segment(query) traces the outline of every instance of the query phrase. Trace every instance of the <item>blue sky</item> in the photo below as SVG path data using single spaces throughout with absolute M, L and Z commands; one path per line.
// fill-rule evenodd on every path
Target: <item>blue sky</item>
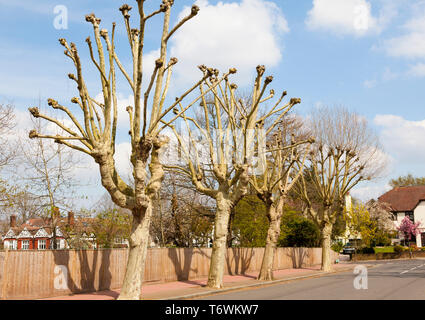
M 182 28 L 171 43 L 171 54 L 180 58 L 170 96 L 175 96 L 200 76 L 196 66 L 202 62 L 222 70 L 235 65 L 238 69 L 237 84 L 248 91 L 256 64 L 265 64 L 268 74 L 274 75 L 273 88 L 278 91 L 287 90 L 290 97 L 300 97 L 302 102 L 295 111 L 307 115 L 309 110 L 325 105 L 343 105 L 365 116 L 378 133 L 390 163 L 386 174 L 375 182 L 359 185 L 352 194 L 366 200 L 386 191 L 388 179 L 409 173 L 425 177 L 425 118 L 424 113 L 425 89 L 425 0 L 314 0 L 292 1 L 235 0 L 229 1 L 197 0 L 201 10 L 199 15 Z M 25 127 L 26 109 L 51 96 L 64 103 L 78 93 L 66 75 L 74 71 L 57 40 L 63 38 L 76 43 L 85 63 L 89 64 L 85 38 L 92 33 L 91 26 L 83 20 L 85 14 L 93 12 L 102 19 L 102 26 L 110 30 L 112 21 L 117 21 L 117 49 L 123 62 L 129 63 L 129 52 L 119 7 L 124 2 L 108 0 L 100 1 L 65 0 L 59 1 L 0 0 L 0 102 L 13 103 L 22 114 L 21 126 Z M 157 38 L 160 20 L 152 20 L 147 33 L 145 51 L 152 63 L 159 44 Z M 65 5 L 68 13 L 68 29 L 56 30 L 53 25 L 56 15 L 53 9 L 58 5 Z M 102 195 L 104 190 L 95 186 L 98 182 L 95 169 L 90 185 L 83 191 L 93 200 Z M 100 91 L 98 79 L 90 67 L 85 74 L 93 95 Z M 192 5 L 193 1 L 175 0 L 173 21 Z M 119 159 L 125 159 L 128 143 L 123 134 L 120 138 Z M 129 90 L 123 85 L 118 88 L 123 105 L 129 97 Z M 145 1 L 149 12 L 157 7 L 161 1 Z M 136 6 L 136 1 L 129 0 L 129 5 Z M 90 161 L 89 168 L 95 168 Z

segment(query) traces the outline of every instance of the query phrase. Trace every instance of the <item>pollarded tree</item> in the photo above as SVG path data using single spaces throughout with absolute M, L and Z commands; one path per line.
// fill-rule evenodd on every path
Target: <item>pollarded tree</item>
M 263 201 L 266 207 L 266 214 L 269 224 L 267 235 L 265 251 L 263 257 L 262 264 L 258 278 L 260 280 L 273 280 L 273 266 L 276 249 L 281 229 L 281 220 L 288 194 L 303 172 L 305 160 L 310 148 L 310 144 L 314 142 L 314 138 L 306 139 L 296 139 L 296 134 L 294 125 L 295 119 L 288 119 L 282 122 L 276 131 L 267 130 L 263 139 L 267 139 L 265 153 L 259 155 L 259 164 L 257 170 L 261 179 L 257 179 L 256 173 L 252 175 L 250 181 L 256 192 L 258 197 Z
M 343 213 L 345 195 L 361 181 L 369 180 L 377 176 L 385 166 L 377 135 L 368 126 L 366 119 L 344 108 L 331 108 L 323 107 L 314 111 L 306 124 L 309 128 L 316 141 L 307 159 L 307 168 L 294 189 L 305 205 L 304 211 L 314 221 L 321 231 L 322 261 L 321 269 L 325 271 L 331 271 L 331 238 L 333 227 L 339 215 Z
M 110 33 L 100 27 L 101 20 L 93 14 L 86 15 L 86 21 L 92 24 L 94 32 L 94 45 L 90 37 L 86 39 L 91 59 L 99 75 L 102 91 L 102 101 L 95 100 L 90 93 L 83 75 L 84 67 L 76 45 L 60 38 L 60 44 L 65 47 L 65 54 L 74 64 L 77 73 L 68 75 L 76 84 L 79 95 L 71 100 L 80 110 L 79 114 L 51 98 L 47 103 L 54 109 L 62 111 L 68 116 L 70 125 L 40 112 L 38 108 L 29 108 L 32 116 L 42 118 L 56 125 L 67 134 L 59 136 L 39 133 L 33 130 L 29 134 L 30 138 L 41 138 L 52 139 L 56 142 L 84 153 L 93 158 L 99 167 L 102 185 L 110 195 L 115 204 L 132 212 L 132 227 L 130 237 L 130 247 L 126 271 L 119 299 L 140 299 L 149 234 L 153 202 L 160 188 L 164 173 L 159 154 L 169 140 L 160 133 L 164 127 L 161 123 L 175 106 L 181 104 L 190 93 L 215 72 L 209 68 L 202 68 L 203 75 L 199 82 L 185 92 L 166 108 L 165 106 L 173 67 L 177 62 L 176 58 L 167 59 L 167 48 L 170 38 L 186 22 L 197 15 L 199 8 L 194 5 L 188 15 L 171 28 L 170 19 L 173 0 L 163 0 L 158 10 L 151 13 L 145 13 L 144 0 L 137 0 L 137 11 L 139 19 L 137 28 L 131 28 L 130 13 L 132 7 L 126 4 L 120 7 L 128 37 L 132 59 L 132 67 L 131 72 L 126 71 L 115 49 L 115 22 Z M 114 158 L 118 121 L 117 82 L 116 78 L 117 72 L 121 72 L 127 81 L 134 98 L 132 105 L 126 108 L 129 115 L 130 129 L 132 175 L 134 186 L 128 185 L 117 172 Z M 162 32 L 160 40 L 160 52 L 145 90 L 142 94 L 144 41 L 148 23 L 151 18 L 163 14 Z M 202 97 L 199 97 L 184 106 L 188 108 Z M 166 121 L 170 123 L 179 117 L 176 115 Z
M 293 106 L 300 103 L 300 99 L 292 98 L 287 104 L 281 104 L 286 92 L 282 94 L 273 107 L 267 110 L 265 103 L 274 97 L 274 91 L 270 90 L 270 95 L 264 96 L 267 87 L 273 78 L 269 76 L 262 80 L 265 70 L 264 66 L 258 66 L 252 96 L 249 104 L 240 99 L 236 98 L 236 85 L 229 82 L 229 78 L 225 77 L 224 87 L 219 83 L 215 89 L 216 79 L 206 83 L 213 95 L 210 99 L 203 98 L 201 105 L 203 117 L 203 123 L 183 112 L 181 116 L 186 124 L 186 136 L 179 132 L 175 127 L 171 126 L 182 150 L 184 165 L 169 166 L 170 169 L 177 170 L 191 178 L 193 184 L 198 191 L 214 199 L 216 204 L 213 245 L 207 286 L 213 288 L 220 288 L 223 284 L 223 279 L 229 218 L 232 210 L 248 191 L 249 187 L 249 177 L 253 168 L 254 150 L 265 149 L 260 145 L 263 140 L 259 140 L 260 132 L 270 132 L 274 129 Z M 204 94 L 204 87 L 200 86 L 201 93 Z M 210 105 L 215 112 L 210 113 Z M 180 107 L 176 112 L 180 112 L 184 109 Z M 274 121 L 266 121 L 273 117 Z

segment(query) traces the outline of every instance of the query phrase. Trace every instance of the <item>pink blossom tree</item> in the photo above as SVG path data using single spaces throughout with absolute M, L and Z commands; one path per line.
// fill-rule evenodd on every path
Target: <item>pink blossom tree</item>
M 407 239 L 409 242 L 412 238 L 412 236 L 415 236 L 420 233 L 419 227 L 421 223 L 419 221 L 415 223 L 412 222 L 408 216 L 406 216 L 402 221 L 397 229 L 399 232 L 403 233 L 405 240 Z

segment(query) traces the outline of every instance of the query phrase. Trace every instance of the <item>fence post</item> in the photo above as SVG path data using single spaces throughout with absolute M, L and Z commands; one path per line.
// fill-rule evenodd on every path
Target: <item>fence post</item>
M 5 252 L 5 256 L 3 268 L 2 292 L 1 297 L 2 300 L 6 300 L 7 288 L 7 276 L 8 274 L 7 269 L 8 263 L 9 249 L 6 249 Z

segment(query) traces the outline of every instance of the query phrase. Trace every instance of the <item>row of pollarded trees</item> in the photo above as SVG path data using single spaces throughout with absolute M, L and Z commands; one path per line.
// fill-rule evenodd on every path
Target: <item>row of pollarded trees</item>
M 226 79 L 214 89 L 215 78 L 205 83 L 211 94 L 207 97 L 202 97 L 200 117 L 187 115 L 182 106 L 174 112 L 180 113 L 186 127 L 180 133 L 173 124 L 168 124 L 178 141 L 177 146 L 183 148 L 182 164 L 167 165 L 166 168 L 175 170 L 189 177 L 197 191 L 215 200 L 214 233 L 208 285 L 213 288 L 221 288 L 228 233 L 228 223 L 232 211 L 241 199 L 248 194 L 250 185 L 254 187 L 261 200 L 266 204 L 270 227 L 265 256 L 265 268 L 269 268 L 271 272 L 275 248 L 277 244 L 276 230 L 280 230 L 280 220 L 285 196 L 301 174 L 308 148 L 297 148 L 313 142 L 311 139 L 286 141 L 281 129 L 285 115 L 301 100 L 293 98 L 287 103 L 281 104 L 286 93 L 285 91 L 269 109 L 264 105 L 273 99 L 275 91 L 271 90 L 265 97 L 266 87 L 272 82 L 272 77 L 268 76 L 263 80 L 265 70 L 264 66 L 258 66 L 252 97 L 246 101 L 237 98 L 236 92 L 237 86 Z M 297 162 L 304 153 L 303 160 Z M 202 84 L 199 91 L 204 92 Z M 257 176 L 263 181 L 258 181 Z
M 322 270 L 331 271 L 331 238 L 334 226 L 339 218 L 344 214 L 345 196 L 359 181 L 369 180 L 377 176 L 386 165 L 380 151 L 377 137 L 368 127 L 365 119 L 343 108 L 322 108 L 316 111 L 302 124 L 296 122 L 284 116 L 292 106 L 290 102 L 275 119 L 268 119 L 270 111 L 258 118 L 257 124 L 261 123 L 263 127 L 255 129 L 251 137 L 248 132 L 242 135 L 243 139 L 220 143 L 225 134 L 217 140 L 213 138 L 221 135 L 220 121 L 239 123 L 237 120 L 229 120 L 227 110 L 222 115 L 210 112 L 205 108 L 205 115 L 216 120 L 209 119 L 209 131 L 204 129 L 198 120 L 182 115 L 186 122 L 192 122 L 197 133 L 204 137 L 197 142 L 191 137 L 196 136 L 188 124 L 184 135 L 173 129 L 184 152 L 186 166 L 165 166 L 188 176 L 198 191 L 215 199 L 217 210 L 214 223 L 214 235 L 213 258 L 215 251 L 225 250 L 225 241 L 228 235 L 228 223 L 232 210 L 247 192 L 248 183 L 260 200 L 264 203 L 269 226 L 267 233 L 266 246 L 259 279 L 273 279 L 273 261 L 281 227 L 281 218 L 289 198 L 302 203 L 303 213 L 314 222 L 321 232 L 322 256 Z M 236 171 L 238 164 L 235 156 L 241 154 L 248 164 L 246 184 L 235 182 L 230 172 Z M 214 171 L 215 167 L 222 168 L 229 180 L 224 182 L 227 189 L 220 186 L 219 177 Z M 255 104 L 251 98 L 251 106 L 245 106 L 243 100 L 239 100 L 241 116 L 233 117 L 241 119 L 240 125 L 244 124 L 245 116 L 241 110 L 250 110 Z M 210 266 L 222 268 L 224 262 L 224 253 L 221 254 L 219 262 Z M 212 103 L 218 112 L 221 97 L 217 97 Z M 245 147 L 245 143 L 250 137 L 255 148 Z M 232 200 L 225 207 L 220 203 L 223 198 Z M 220 287 L 221 283 L 210 282 L 210 287 Z M 230 130 L 228 134 L 231 138 L 237 134 Z M 210 276 L 216 274 L 217 270 L 210 270 Z M 227 157 L 222 156 L 226 151 L 230 151 Z M 253 150 L 250 156 L 245 149 Z M 271 109 L 272 114 L 276 108 L 275 104 Z M 206 151 L 202 146 L 209 146 Z M 219 211 L 224 207 L 224 213 Z M 219 133 L 213 134 L 214 129 Z M 221 269 L 217 272 L 222 275 Z
M 84 77 L 85 67 L 75 44 L 63 39 L 59 40 L 77 73 L 67 75 L 77 86 L 78 96 L 71 99 L 78 112 L 53 99 L 48 100 L 49 106 L 64 113 L 70 120 L 64 123 L 39 111 L 38 107 L 28 109 L 33 116 L 55 124 L 64 134 L 58 135 L 31 130 L 29 138 L 53 139 L 57 143 L 87 154 L 98 164 L 102 184 L 115 204 L 132 212 L 132 223 L 129 254 L 125 276 L 119 299 L 140 299 L 153 208 L 163 180 L 165 169 L 176 170 L 188 176 L 197 191 L 215 201 L 214 226 L 214 240 L 208 282 L 208 287 L 217 288 L 222 286 L 224 261 L 229 217 L 232 209 L 247 193 L 250 186 L 254 187 L 262 201 L 266 204 L 270 227 L 268 234 L 266 254 L 261 273 L 262 279 L 271 277 L 273 255 L 276 244 L 276 227 L 280 218 L 280 207 L 290 189 L 301 180 L 311 179 L 322 201 L 320 210 L 311 205 L 309 190 L 305 190 L 304 183 L 299 184 L 307 210 L 323 229 L 324 270 L 329 270 L 328 233 L 333 220 L 331 207 L 339 204 L 340 197 L 357 182 L 365 178 L 363 156 L 356 147 L 364 148 L 363 140 L 351 146 L 328 143 L 316 135 L 317 147 L 312 147 L 313 139 L 287 139 L 281 124 L 288 113 L 301 99 L 293 98 L 284 104 L 285 91 L 272 103 L 275 91 L 267 89 L 273 78 L 264 76 L 265 68 L 258 65 L 251 98 L 247 101 L 237 98 L 237 87 L 230 79 L 236 68 L 221 75 L 218 70 L 200 65 L 201 79 L 173 101 L 169 101 L 167 94 L 171 84 L 172 70 L 178 59 L 166 57 L 168 42 L 181 26 L 197 15 L 199 8 L 194 5 L 189 14 L 173 26 L 169 25 L 173 0 L 163 0 L 158 10 L 149 13 L 145 12 L 144 1 L 138 0 L 136 10 L 139 18 L 134 28 L 130 13 L 132 9 L 128 4 L 120 7 L 127 33 L 133 65 L 128 71 L 115 52 L 115 22 L 110 31 L 101 28 L 101 20 L 92 13 L 85 18 L 93 27 L 94 39 L 86 38 L 91 60 L 99 74 L 102 94 L 101 101 L 95 99 L 89 90 Z M 121 73 L 126 80 L 135 100 L 127 108 L 130 126 L 129 134 L 131 143 L 132 184 L 128 184 L 118 173 L 114 158 L 118 127 L 117 73 Z M 152 18 L 161 15 L 163 20 L 159 55 L 146 85 L 142 87 L 145 33 Z M 179 141 L 182 151 L 184 163 L 161 162 L 160 155 L 171 138 L 163 133 L 168 130 Z M 195 128 L 200 136 L 204 152 L 198 152 L 198 136 L 193 135 Z M 349 131 L 342 129 L 343 134 L 348 134 L 341 143 L 354 141 Z M 183 136 L 175 125 L 179 122 L 188 134 Z M 313 174 L 307 175 L 302 171 L 306 164 Z M 323 158 L 316 158 L 319 148 Z M 329 176 L 325 175 L 324 170 L 329 170 Z M 194 111 L 194 106 L 201 107 Z

